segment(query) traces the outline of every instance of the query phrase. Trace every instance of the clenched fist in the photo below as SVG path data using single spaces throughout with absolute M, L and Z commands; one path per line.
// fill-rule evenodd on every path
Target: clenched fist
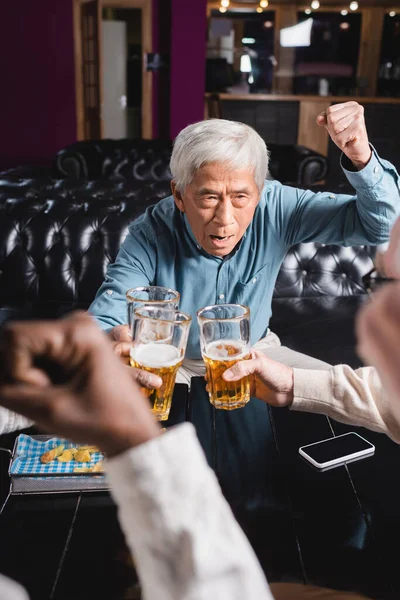
M 359 170 L 363 169 L 369 161 L 372 153 L 368 140 L 364 116 L 364 109 L 361 105 L 354 101 L 351 101 L 343 103 L 337 104 L 331 106 L 317 117 L 317 124 L 326 128 L 333 142 L 338 146 L 354 165 Z

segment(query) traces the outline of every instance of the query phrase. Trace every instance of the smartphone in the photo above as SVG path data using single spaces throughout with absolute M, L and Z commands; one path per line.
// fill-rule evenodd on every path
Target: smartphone
M 375 451 L 375 446 L 358 434 L 354 432 L 350 432 L 345 434 L 307 445 L 299 448 L 299 454 L 306 460 L 318 469 L 327 469 L 347 462 L 351 462 L 373 455 Z

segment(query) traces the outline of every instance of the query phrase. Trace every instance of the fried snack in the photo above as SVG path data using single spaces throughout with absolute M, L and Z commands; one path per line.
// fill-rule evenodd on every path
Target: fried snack
M 100 451 L 100 450 L 97 446 L 91 445 L 88 445 L 84 446 L 80 446 L 76 449 L 79 451 L 82 450 L 86 450 L 91 453 L 101 452 Z
M 40 461 L 45 464 L 49 463 L 54 460 L 63 453 L 64 447 L 66 446 L 62 445 L 59 445 L 40 456 Z
M 75 467 L 73 471 L 75 473 L 88 473 L 92 471 L 92 467 L 84 466 L 80 467 Z
M 92 473 L 94 472 L 99 473 L 103 473 L 103 461 L 99 461 L 92 466 L 86 466 L 78 467 L 74 468 L 74 473 Z
M 61 462 L 67 462 L 72 461 L 74 457 L 74 453 L 72 451 L 73 449 L 67 449 L 63 451 L 63 452 L 59 457 L 58 455 L 57 460 Z M 76 450 L 76 449 L 73 450 L 77 451 Z
M 87 462 L 90 462 L 91 460 L 90 452 L 86 449 L 84 450 L 80 449 L 79 448 L 74 457 L 74 461 L 83 463 Z

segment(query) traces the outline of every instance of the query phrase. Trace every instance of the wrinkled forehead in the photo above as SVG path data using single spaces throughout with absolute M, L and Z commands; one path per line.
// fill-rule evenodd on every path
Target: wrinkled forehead
M 254 188 L 257 188 L 254 176 L 254 169 L 247 167 L 238 169 L 226 162 L 214 162 L 204 164 L 194 171 L 190 185 L 192 187 L 207 186 L 228 187 L 246 187 L 254 191 Z

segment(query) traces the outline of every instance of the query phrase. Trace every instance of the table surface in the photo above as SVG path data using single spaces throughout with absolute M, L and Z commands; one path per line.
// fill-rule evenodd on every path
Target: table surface
M 323 416 L 270 408 L 255 398 L 243 409 L 230 412 L 216 411 L 208 402 L 203 379 L 195 378 L 189 395 L 185 385 L 177 385 L 168 426 L 187 420 L 193 421 L 209 463 L 216 471 L 223 491 L 235 515 L 253 546 L 269 580 L 306 582 L 342 589 L 357 590 L 376 599 L 400 598 L 400 578 L 398 574 L 400 527 L 400 448 L 386 437 L 363 429 L 345 426 Z M 116 517 L 116 509 L 108 493 L 92 493 L 10 497 L 0 517 L 0 571 L 16 579 L 26 586 L 33 600 L 95 600 L 127 600 L 139 597 L 135 572 Z M 349 431 L 357 430 L 376 446 L 375 456 L 325 472 L 317 472 L 298 456 L 299 446 Z M 4 454 L 1 460 L 1 502 L 6 495 L 6 462 Z M 13 436 L 1 436 L 0 446 L 12 445 Z

